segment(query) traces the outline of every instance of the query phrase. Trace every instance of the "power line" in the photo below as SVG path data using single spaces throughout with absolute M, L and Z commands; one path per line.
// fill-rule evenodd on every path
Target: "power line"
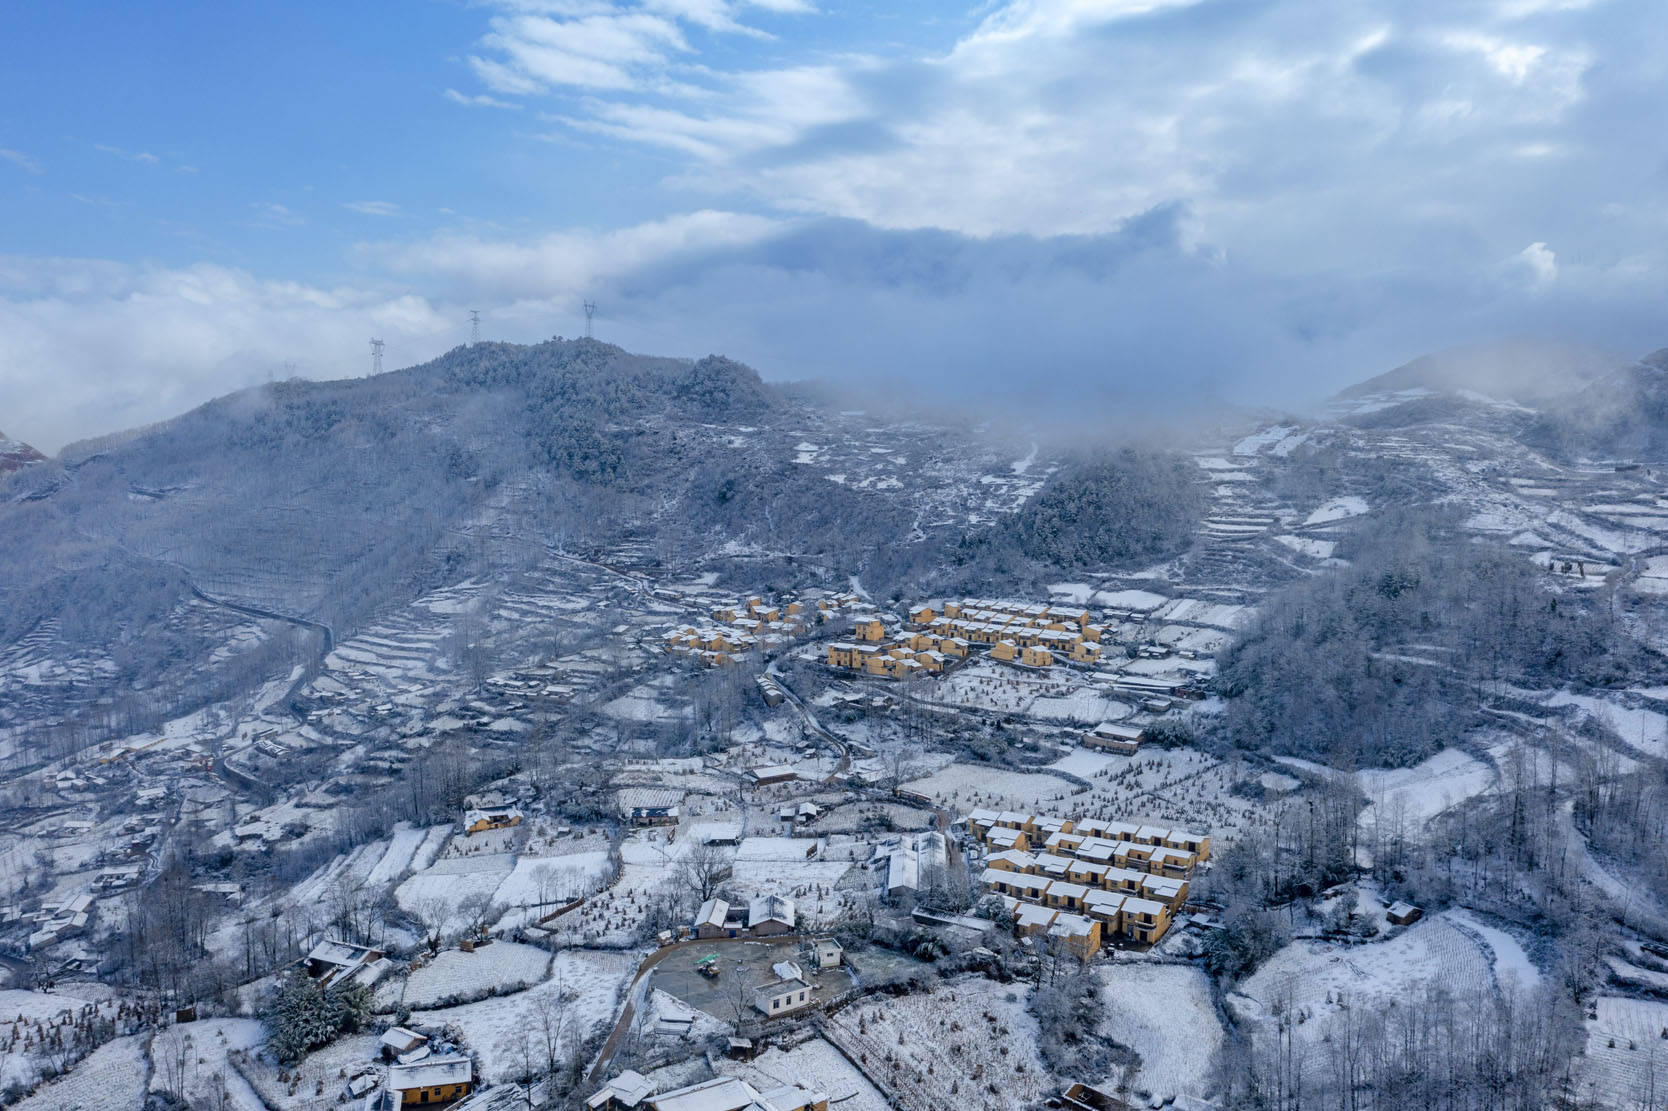
M 371 346 L 373 367 L 372 374 L 382 374 L 382 361 L 384 345 L 384 340 L 373 338 L 369 341 Z
M 471 328 L 471 334 L 470 343 L 472 347 L 480 342 L 480 312 L 477 310 L 470 310 Z
M 586 338 L 593 338 L 593 318 L 597 310 L 597 306 L 595 302 L 586 300 L 583 304 L 586 320 Z

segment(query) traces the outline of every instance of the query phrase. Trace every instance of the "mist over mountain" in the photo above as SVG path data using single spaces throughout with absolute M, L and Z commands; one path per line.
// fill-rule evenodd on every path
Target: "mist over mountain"
M 1420 389 L 1443 393 L 1467 391 L 1500 400 L 1530 404 L 1573 393 L 1627 364 L 1625 358 L 1593 348 L 1559 341 L 1520 339 L 1500 343 L 1453 348 L 1426 355 L 1342 390 L 1339 397 L 1352 398 Z

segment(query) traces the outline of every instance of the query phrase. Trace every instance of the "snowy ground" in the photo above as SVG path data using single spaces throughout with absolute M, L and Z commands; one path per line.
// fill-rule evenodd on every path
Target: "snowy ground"
M 138 1035 L 116 1039 L 100 1047 L 63 1077 L 49 1084 L 14 1106 L 19 1111 L 131 1111 L 144 1105 L 146 1072 L 145 1036 Z
M 1409 831 L 1420 829 L 1433 817 L 1490 789 L 1494 781 L 1494 772 L 1489 766 L 1456 749 L 1445 749 L 1411 768 L 1363 770 L 1357 774 L 1361 789 L 1370 801 L 1360 818 L 1363 829 L 1370 829 L 1375 821 L 1401 821 Z
M 1660 1105 L 1668 1088 L 1668 1003 L 1601 995 L 1596 1001 L 1596 1018 L 1587 1020 L 1587 1052 L 1578 1065 L 1577 1095 L 1601 1107 L 1643 1107 Z
M 1074 800 L 1088 793 L 1081 787 L 1052 775 L 1020 772 L 980 765 L 955 763 L 943 768 L 926 777 L 908 782 L 906 788 L 933 798 L 942 805 L 964 812 L 977 807 L 1058 813 L 1069 812 L 1075 804 Z
M 1002 985 L 976 976 L 939 983 L 931 992 L 857 1003 L 843 1010 L 833 1020 L 846 1040 L 858 1048 L 869 1066 L 915 1105 L 937 1107 L 1026 1108 L 1037 1102 L 1054 1088 L 1054 1080 L 1036 1054 L 1038 1027 L 1024 1007 L 1029 989 L 1021 984 Z
M 546 949 L 505 941 L 498 941 L 470 952 L 454 949 L 441 951 L 433 960 L 410 973 L 402 983 L 391 981 L 380 986 L 377 997 L 378 1009 L 391 1011 L 401 1003 L 414 1009 L 435 1007 L 445 1001 L 499 994 L 525 988 L 544 979 L 551 965 L 551 955 Z
M 1108 1038 L 1135 1051 L 1142 1061 L 1133 1075 L 1106 1077 L 1106 1089 L 1116 1091 L 1126 1082 L 1133 1094 L 1160 1104 L 1184 1093 L 1200 1097 L 1207 1093 L 1212 1058 L 1223 1036 L 1205 973 L 1195 966 L 1120 963 L 1104 965 L 1098 971 L 1108 1015 L 1103 1030 Z
M 487 1080 L 502 1080 L 512 1065 L 511 1037 L 530 1022 L 535 1008 L 549 1001 L 567 999 L 562 1008 L 575 1044 L 614 1016 L 619 993 L 635 972 L 641 954 L 569 950 L 556 955 L 549 978 L 525 992 L 444 1009 L 413 1012 L 413 1022 L 422 1025 L 456 1025 L 471 1049 L 479 1053 Z
M 469 925 L 471 916 L 465 904 L 473 900 L 489 899 L 511 872 L 513 858 L 507 854 L 490 854 L 479 856 L 441 859 L 430 867 L 413 875 L 396 889 L 396 897 L 401 907 L 417 915 L 428 925 L 437 927 L 443 934 L 454 932 Z
M 172 1091 L 180 1084 L 188 1100 L 201 1102 L 201 1106 L 218 1107 L 217 1098 L 223 1092 L 228 1111 L 264 1111 L 264 1106 L 251 1086 L 227 1061 L 228 1051 L 253 1049 L 265 1038 L 262 1024 L 256 1019 L 221 1018 L 176 1025 L 160 1031 L 152 1041 L 150 1053 L 154 1068 L 151 1091 Z
M 1296 941 L 1278 952 L 1228 997 L 1228 1004 L 1250 1024 L 1267 1025 L 1274 1010 L 1283 1007 L 1301 1016 L 1298 1038 L 1313 1050 L 1328 1036 L 1332 1021 L 1348 1007 L 1385 1009 L 1414 1004 L 1427 986 L 1438 985 L 1457 997 L 1500 992 L 1503 972 L 1525 989 L 1539 976 L 1517 942 L 1500 930 L 1488 928 L 1475 918 L 1462 912 L 1428 918 L 1379 942 L 1349 948 L 1308 941 Z
M 312 1053 L 292 1068 L 282 1070 L 264 1058 L 252 1055 L 246 1059 L 244 1071 L 264 1102 L 276 1111 L 321 1111 L 339 1107 L 339 1098 L 347 1075 L 379 1059 L 379 1037 L 375 1032 L 344 1037 Z

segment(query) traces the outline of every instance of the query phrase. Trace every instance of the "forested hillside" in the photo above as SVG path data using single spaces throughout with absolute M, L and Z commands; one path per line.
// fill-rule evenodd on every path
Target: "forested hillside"
M 1240 747 L 1294 755 L 1348 767 L 1408 765 L 1455 743 L 1472 723 L 1477 682 L 1612 684 L 1653 666 L 1643 651 L 1604 610 L 1602 598 L 1553 591 L 1545 573 L 1510 551 L 1479 544 L 1459 530 L 1456 513 L 1418 508 L 1387 515 L 1350 535 L 1338 551 L 1349 563 L 1275 593 L 1222 657 L 1218 686 L 1228 697 L 1227 734 Z

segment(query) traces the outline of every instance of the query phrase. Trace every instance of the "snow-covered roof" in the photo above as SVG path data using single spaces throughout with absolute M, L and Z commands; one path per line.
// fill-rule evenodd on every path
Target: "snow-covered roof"
M 380 1044 L 399 1052 L 409 1051 L 412 1047 L 427 1041 L 426 1036 L 402 1027 L 395 1026 L 386 1031 L 380 1039 Z
M 638 1072 L 628 1069 L 607 1082 L 604 1087 L 586 1100 L 586 1107 L 595 1109 L 612 1100 L 628 1108 L 635 1106 L 654 1092 L 654 1083 Z
M 749 905 L 748 920 L 748 927 L 753 928 L 766 921 L 779 921 L 791 926 L 795 916 L 795 905 L 793 900 L 772 894 L 755 897 Z
M 412 1065 L 393 1065 L 389 1067 L 389 1088 L 401 1091 L 422 1088 L 464 1084 L 473 1082 L 473 1063 L 468 1057 L 431 1058 Z
M 727 920 L 730 906 L 726 900 L 715 898 L 711 898 L 702 904 L 697 913 L 695 920 L 695 926 L 708 925 L 722 928 Z

